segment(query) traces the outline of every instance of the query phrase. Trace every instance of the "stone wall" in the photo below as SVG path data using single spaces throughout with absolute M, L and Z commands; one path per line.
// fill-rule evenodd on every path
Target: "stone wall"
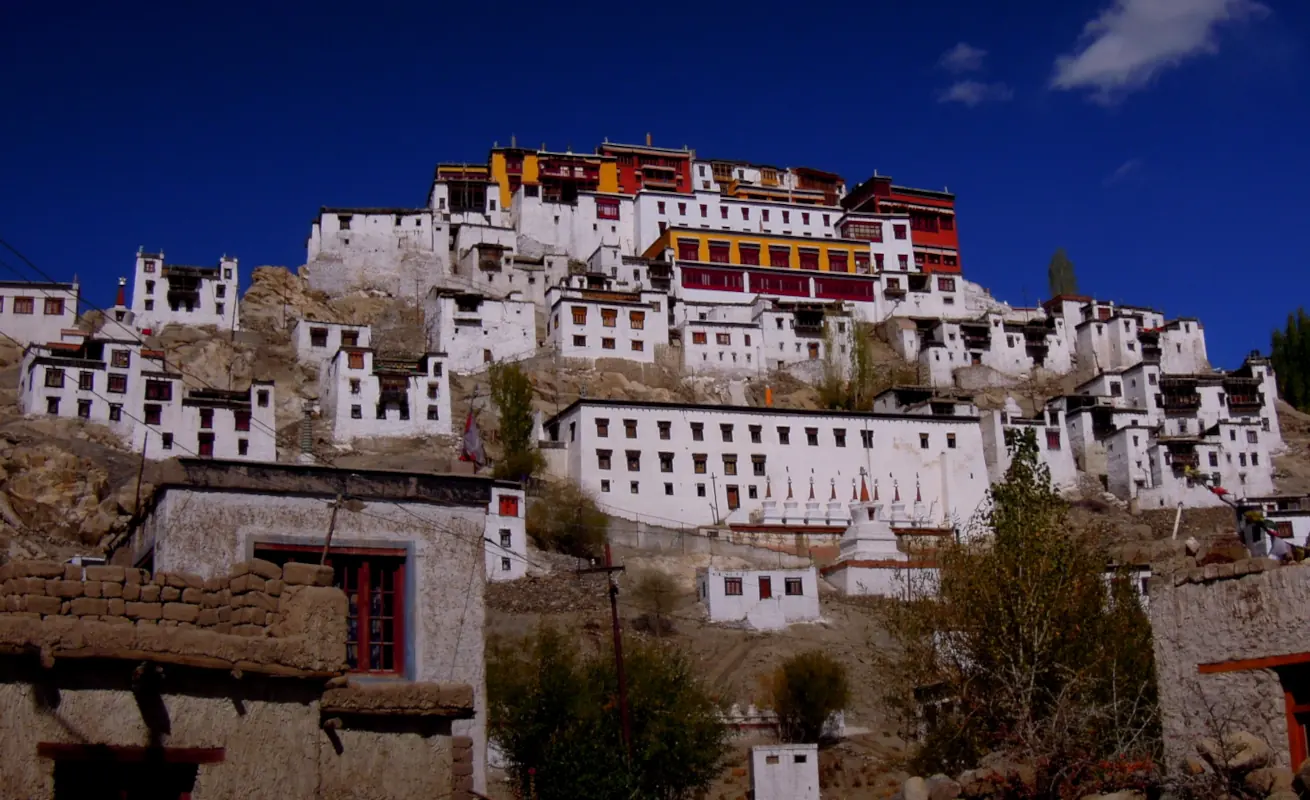
M 1306 609 L 1310 607 L 1310 566 L 1280 566 L 1268 559 L 1250 559 L 1228 564 L 1213 564 L 1176 574 L 1169 583 L 1154 579 L 1149 595 L 1167 767 L 1175 771 L 1184 756 L 1193 755 L 1192 743 L 1202 736 L 1215 738 L 1237 730 L 1246 730 L 1264 739 L 1273 747 L 1277 764 L 1295 769 L 1289 754 L 1283 690 L 1278 673 L 1271 669 L 1238 669 L 1201 674 L 1199 666 L 1310 652 L 1310 638 L 1306 634 Z
M 118 566 L 80 566 L 49 561 L 13 561 L 0 566 L 0 614 L 37 618 L 62 616 L 114 623 L 211 630 L 217 633 L 256 637 L 288 635 L 284 621 L 297 593 L 306 586 L 328 587 L 332 582 L 332 569 L 309 564 L 289 563 L 284 567 L 259 559 L 237 563 L 228 576 L 205 578 L 192 574 L 161 572 L 152 575 L 141 569 Z

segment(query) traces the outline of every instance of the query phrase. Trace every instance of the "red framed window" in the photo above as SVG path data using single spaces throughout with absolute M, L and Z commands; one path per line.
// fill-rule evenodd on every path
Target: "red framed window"
M 845 252 L 829 251 L 829 270 L 833 272 L 849 272 L 849 254 Z
M 940 230 L 954 230 L 954 217 L 950 215 L 944 215 L 940 217 Z
M 894 235 L 897 240 L 902 240 L 906 239 L 907 229 L 905 225 L 901 224 L 897 224 L 893 226 L 894 231 Z
M 712 263 L 730 263 L 731 244 L 724 242 L 711 242 L 709 245 L 709 261 Z
M 601 199 L 596 200 L 597 216 L 599 219 L 612 220 L 616 220 L 620 219 L 619 200 Z
M 203 429 L 211 429 L 213 426 L 213 409 L 203 408 L 199 410 L 200 420 L 200 427 Z
M 202 433 L 198 435 L 198 456 L 204 458 L 212 458 L 214 454 L 214 435 L 211 433 Z
M 899 267 L 903 270 L 908 270 L 908 256 L 905 254 L 898 254 L 898 261 Z
M 236 431 L 250 431 L 251 412 L 238 410 L 234 412 L 234 422 Z
M 1061 450 L 1061 437 L 1059 429 L 1056 430 L 1050 430 L 1046 431 L 1047 447 L 1048 450 Z
M 749 207 L 741 207 L 742 220 L 749 220 L 749 211 L 750 211 Z
M 760 263 L 760 248 L 758 245 L 743 244 L 739 245 L 740 260 L 743 265 L 749 265 L 758 266 Z
M 677 243 L 678 259 L 686 261 L 699 261 L 700 257 L 699 252 L 700 248 L 700 244 L 697 240 L 679 239 Z
M 939 291 L 948 292 L 954 292 L 956 288 L 955 278 L 938 278 L 938 287 Z
M 875 253 L 874 256 L 876 268 L 879 272 L 884 269 L 885 254 L 881 253 Z
M 783 223 L 790 223 L 790 210 L 782 210 L 782 219 Z
M 368 548 L 332 547 L 326 563 L 334 569 L 334 585 L 343 590 L 348 599 L 347 620 L 347 661 L 352 671 L 376 674 L 403 674 L 405 661 L 405 551 L 387 548 Z M 281 565 L 289 562 L 318 563 L 322 547 L 291 545 L 255 545 L 255 556 Z
M 800 249 L 799 254 L 799 263 L 800 269 L 807 270 L 819 270 L 819 252 L 815 250 Z
M 61 298 L 46 298 L 44 302 L 44 315 L 61 315 L 64 311 L 64 300 Z
M 348 368 L 353 369 L 364 369 L 364 354 L 359 352 L 350 352 L 348 355 Z
M 870 261 L 869 254 L 857 253 L 854 258 L 856 272 L 862 274 L 868 274 L 870 271 Z
M 171 381 L 165 380 L 147 380 L 145 395 L 145 399 L 166 402 L 172 400 L 172 385 Z
M 519 516 L 519 500 L 516 496 L 510 495 L 500 495 L 499 500 L 499 508 L 498 512 L 500 516 L 516 517 Z
M 719 207 L 721 219 L 728 219 L 728 208 L 725 206 L 721 206 Z
M 790 263 L 791 249 L 788 247 L 769 246 L 769 267 L 790 268 Z

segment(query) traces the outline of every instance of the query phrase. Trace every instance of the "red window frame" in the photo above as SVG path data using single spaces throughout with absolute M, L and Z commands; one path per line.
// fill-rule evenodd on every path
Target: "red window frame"
M 679 239 L 677 243 L 678 259 L 686 261 L 699 261 L 700 257 L 700 242 L 695 240 Z
M 730 263 L 731 248 L 731 244 L 711 242 L 709 245 L 709 261 L 712 263 Z
M 620 219 L 619 201 L 615 200 L 603 200 L 599 199 L 596 201 L 597 219 L 616 220 Z
M 64 300 L 61 298 L 45 298 L 44 305 L 44 315 L 60 315 L 64 313 Z
M 771 576 L 759 576 L 759 600 L 771 599 L 772 595 L 771 582 Z
M 234 412 L 234 425 L 236 431 L 250 431 L 251 412 L 239 410 Z
M 902 224 L 893 225 L 894 235 L 897 240 L 902 240 L 906 239 L 907 231 L 907 226 Z
M 353 369 L 364 369 L 364 353 L 352 352 L 348 354 L 348 368 Z
M 799 249 L 799 267 L 803 270 L 812 270 L 817 271 L 819 268 L 819 252 L 816 250 Z
M 405 610 L 407 554 L 403 549 L 385 548 L 331 547 L 326 563 L 334 569 L 334 586 L 343 590 L 348 597 L 347 660 L 353 672 L 402 676 L 405 672 Z M 255 556 L 281 564 L 291 561 L 316 564 L 322 552 L 322 546 L 271 544 L 255 545 Z M 370 602 L 360 603 L 360 597 L 369 598 Z M 390 625 L 389 640 L 387 632 L 388 621 Z
M 510 495 L 499 495 L 498 513 L 500 516 L 515 517 L 519 517 L 519 500 L 516 496 Z
M 870 270 L 870 260 L 868 254 L 858 253 L 854 256 L 855 270 L 856 272 L 862 274 L 868 274 Z
M 829 271 L 842 273 L 849 272 L 849 254 L 844 252 L 829 251 Z
M 760 266 L 760 246 L 752 244 L 739 244 L 740 263 L 744 265 Z
M 791 247 L 769 246 L 769 266 L 780 268 L 790 268 L 791 252 Z
M 214 434 L 210 433 L 202 433 L 198 435 L 198 456 L 204 458 L 212 458 L 214 454 Z
M 14 298 L 13 309 L 13 314 L 28 315 L 34 314 L 34 298 L 19 296 Z
M 199 409 L 200 425 L 201 429 L 213 429 L 213 417 L 214 411 L 210 408 Z

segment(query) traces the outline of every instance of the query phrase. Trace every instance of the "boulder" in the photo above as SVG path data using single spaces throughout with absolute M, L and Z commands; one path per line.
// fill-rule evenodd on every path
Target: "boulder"
M 955 800 L 962 794 L 962 787 L 958 782 L 943 774 L 937 774 L 927 779 L 928 800 Z
M 1217 769 L 1242 773 L 1261 768 L 1269 764 L 1272 756 L 1272 749 L 1262 739 L 1246 731 L 1237 731 L 1223 736 L 1221 740 L 1206 737 L 1196 741 L 1196 748 L 1202 757 Z
M 1258 795 L 1265 795 L 1292 790 L 1294 776 L 1290 769 L 1278 767 L 1262 767 L 1251 771 L 1244 778 L 1244 785 L 1254 793 Z
M 901 791 L 904 800 L 930 800 L 927 782 L 921 777 L 916 776 L 908 779 L 903 783 Z

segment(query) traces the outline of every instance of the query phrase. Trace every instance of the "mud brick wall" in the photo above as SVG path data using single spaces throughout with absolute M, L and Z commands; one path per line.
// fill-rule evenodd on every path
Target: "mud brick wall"
M 251 637 L 276 637 L 296 634 L 282 626 L 290 602 L 304 587 L 326 587 L 332 584 L 332 568 L 290 562 L 284 566 L 257 559 L 236 564 L 228 577 L 204 579 L 190 574 L 159 572 L 152 575 L 137 568 L 104 565 L 80 566 L 49 561 L 13 561 L 0 566 L 0 614 L 32 618 L 73 617 L 115 624 L 199 629 Z

